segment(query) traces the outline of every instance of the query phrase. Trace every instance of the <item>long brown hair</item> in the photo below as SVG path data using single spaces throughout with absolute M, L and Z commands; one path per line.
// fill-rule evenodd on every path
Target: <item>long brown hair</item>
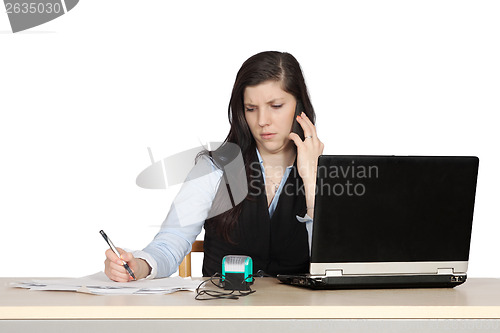
M 248 185 L 253 174 L 250 165 L 255 156 L 256 144 L 245 118 L 245 111 L 243 97 L 246 87 L 255 86 L 270 80 L 280 82 L 283 90 L 302 102 L 305 114 L 315 124 L 315 113 L 308 92 L 300 65 L 296 59 L 290 53 L 274 51 L 267 51 L 256 54 L 244 62 L 237 74 L 228 108 L 228 116 L 231 128 L 222 146 L 227 142 L 236 144 L 240 147 L 245 165 Z M 232 209 L 207 220 L 205 228 L 215 228 L 216 232 L 227 241 L 231 242 L 230 234 L 241 213 L 243 201 Z M 249 194 L 245 200 L 254 200 L 249 190 Z M 218 190 L 214 202 L 217 202 L 217 196 L 223 193 Z

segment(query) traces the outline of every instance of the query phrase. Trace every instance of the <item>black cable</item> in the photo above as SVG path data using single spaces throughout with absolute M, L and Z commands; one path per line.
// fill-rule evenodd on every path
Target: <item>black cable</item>
M 216 273 L 209 278 L 209 279 L 202 281 L 196 289 L 196 293 L 195 299 L 198 300 L 226 299 L 231 299 L 236 300 L 240 297 L 246 296 L 251 294 L 255 292 L 255 290 L 251 290 L 251 288 L 247 291 L 235 290 L 235 289 L 228 291 L 221 291 L 217 290 L 207 289 L 199 290 L 203 285 L 210 282 L 215 286 L 219 288 L 224 288 L 221 275 L 218 273 Z M 227 280 L 224 282 L 227 283 L 231 286 L 231 282 Z M 238 294 L 235 294 L 235 291 L 238 291 Z M 246 283 L 245 282 L 246 279 L 241 282 Z M 254 280 L 251 275 L 252 281 Z
M 275 276 L 268 274 L 262 270 L 259 270 L 252 276 L 257 277 L 275 277 Z

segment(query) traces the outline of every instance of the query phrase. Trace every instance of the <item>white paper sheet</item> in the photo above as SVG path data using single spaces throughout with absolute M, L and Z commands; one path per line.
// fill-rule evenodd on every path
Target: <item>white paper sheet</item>
M 27 281 L 22 281 L 10 284 L 13 287 L 24 288 L 32 290 L 73 291 L 101 295 L 118 295 L 141 294 L 166 294 L 181 290 L 195 290 L 201 281 L 194 281 L 190 278 L 173 277 L 160 279 L 146 280 L 145 279 L 123 283 L 116 282 L 109 279 L 102 271 L 91 275 L 80 278 L 42 279 L 35 279 Z

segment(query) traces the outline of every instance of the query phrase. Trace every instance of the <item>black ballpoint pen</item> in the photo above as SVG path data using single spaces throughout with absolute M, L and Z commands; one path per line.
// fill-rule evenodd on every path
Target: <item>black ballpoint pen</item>
M 110 247 L 113 252 L 122 260 L 123 265 L 133 279 L 136 280 L 136 278 L 133 272 L 125 261 L 122 259 L 120 254 L 112 242 L 103 230 L 100 230 L 100 233 L 106 241 Z

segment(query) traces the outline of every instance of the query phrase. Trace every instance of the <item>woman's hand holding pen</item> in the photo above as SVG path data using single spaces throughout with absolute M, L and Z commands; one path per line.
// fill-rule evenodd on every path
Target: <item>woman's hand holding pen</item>
M 144 260 L 135 258 L 131 253 L 127 252 L 120 248 L 117 248 L 122 258 L 120 258 L 110 249 L 106 250 L 105 268 L 104 272 L 110 279 L 119 282 L 128 282 L 134 280 L 127 271 L 123 265 L 122 260 L 125 261 L 133 272 L 137 279 L 144 278 L 149 275 L 150 271 L 150 267 Z
M 316 128 L 304 112 L 296 119 L 303 129 L 305 139 L 302 141 L 300 137 L 295 133 L 290 133 L 289 138 L 294 141 L 294 142 L 297 147 L 297 166 L 299 174 L 303 181 L 305 189 L 307 213 L 312 219 L 314 212 L 314 204 L 316 185 L 316 178 L 318 158 L 323 152 L 324 145 L 317 136 Z

